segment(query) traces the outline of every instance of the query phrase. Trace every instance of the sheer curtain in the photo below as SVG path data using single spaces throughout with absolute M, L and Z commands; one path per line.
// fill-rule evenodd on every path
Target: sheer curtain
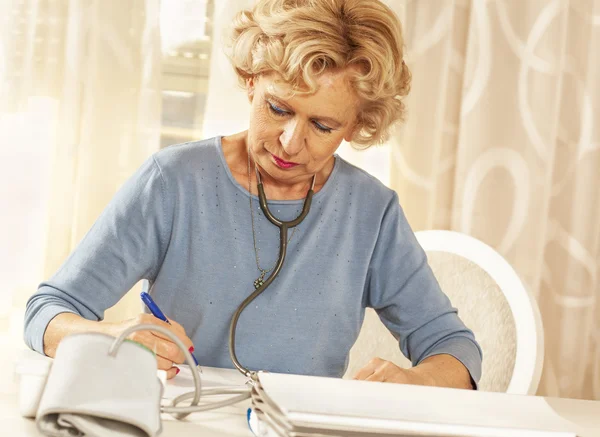
M 384 0 L 403 20 L 408 63 L 414 74 L 413 86 L 408 101 L 408 119 L 387 145 L 364 152 L 354 151 L 345 143 L 339 153 L 380 178 L 398 192 L 412 226 L 418 229 L 452 229 L 470 234 L 495 247 L 515 267 L 540 304 L 545 327 L 547 354 L 540 394 L 600 399 L 600 280 L 598 276 L 600 264 L 600 84 L 600 0 L 530 0 L 523 2 L 458 0 L 441 2 L 405 0 Z M 229 0 L 218 3 L 215 16 L 215 32 L 204 136 L 234 132 L 247 126 L 247 101 L 222 53 L 222 31 L 238 9 L 251 6 L 253 0 Z
M 21 344 L 23 305 L 42 280 L 53 274 L 90 227 L 119 187 L 150 154 L 159 148 L 161 102 L 159 85 L 161 61 L 159 22 L 159 0 L 61 0 L 4 0 L 0 4 L 0 157 L 4 167 L 0 175 L 0 204 L 4 205 L 0 214 L 2 279 L 0 298 L 0 336 Z
M 392 145 L 391 186 L 396 189 L 414 229 L 452 229 L 470 234 L 496 248 L 517 270 L 540 304 L 546 337 L 546 360 L 539 394 L 568 397 L 600 399 L 600 230 L 600 29 L 600 0 L 500 1 L 391 2 L 397 7 L 405 26 L 409 63 L 415 78 L 408 103 L 410 113 L 406 124 L 399 130 Z
M 540 302 L 546 333 L 547 356 L 540 394 L 600 399 L 600 196 L 600 64 L 600 0 L 529 0 L 525 2 L 457 0 L 441 2 L 385 0 L 403 20 L 409 64 L 414 76 L 408 119 L 387 145 L 359 153 L 344 143 L 339 154 L 370 172 L 397 191 L 414 229 L 452 229 L 471 234 L 498 249 L 517 270 Z M 161 48 L 159 30 L 159 0 L 5 0 L 0 3 L 0 160 L 4 164 L 0 177 L 0 274 L 0 348 L 7 341 L 20 342 L 23 305 L 39 283 L 59 267 L 117 190 L 149 154 L 159 149 Z M 218 0 L 214 6 L 214 33 L 203 137 L 234 132 L 247 128 L 247 102 L 222 51 L 222 34 L 236 10 L 252 5 L 252 0 Z M 106 314 L 116 320 L 140 307 L 134 300 Z

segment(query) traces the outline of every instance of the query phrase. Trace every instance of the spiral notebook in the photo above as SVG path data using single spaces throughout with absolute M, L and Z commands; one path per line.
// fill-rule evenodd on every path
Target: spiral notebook
M 573 424 L 562 418 L 551 409 L 542 397 L 512 395 L 496 393 L 361 381 L 352 381 L 330 378 L 290 375 L 260 372 L 259 382 L 252 391 L 252 405 L 261 430 L 268 430 L 268 434 L 294 437 L 311 436 L 375 436 L 388 435 L 403 436 L 520 437 L 576 437 Z

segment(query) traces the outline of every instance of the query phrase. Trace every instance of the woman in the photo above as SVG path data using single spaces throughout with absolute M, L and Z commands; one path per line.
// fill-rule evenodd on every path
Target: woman
M 407 371 L 377 357 L 356 375 L 356 379 L 471 388 L 481 376 L 481 351 L 470 330 L 464 326 L 437 283 L 399 205 L 396 193 L 334 154 L 343 139 L 365 147 L 385 140 L 391 125 L 404 115 L 403 97 L 409 92 L 410 74 L 403 60 L 401 25 L 391 10 L 377 0 L 262 0 L 250 11 L 240 11 L 234 23 L 229 56 L 250 101 L 250 129 L 233 135 L 169 147 L 153 155 L 121 189 L 68 260 L 51 279 L 43 283 L 27 304 L 25 340 L 32 349 L 53 357 L 60 340 L 70 332 L 101 331 L 115 336 L 134 323 L 154 323 L 171 329 L 193 350 L 201 365 L 232 368 L 228 345 L 229 324 L 237 306 L 270 274 L 279 252 L 279 230 L 266 220 L 258 205 L 255 170 L 261 175 L 271 211 L 282 221 L 298 217 L 309 187 L 314 184 L 314 196 L 308 217 L 290 233 L 285 265 L 273 283 L 242 312 L 237 326 L 236 349 L 238 360 L 249 369 L 341 377 L 346 369 L 348 353 L 358 335 L 366 307 L 374 307 L 415 366 Z M 170 326 L 147 314 L 117 324 L 102 323 L 103 312 L 143 277 L 152 282 L 151 295 L 174 324 Z M 133 337 L 157 352 L 158 366 L 174 378 L 184 358 L 171 341 L 147 331 Z

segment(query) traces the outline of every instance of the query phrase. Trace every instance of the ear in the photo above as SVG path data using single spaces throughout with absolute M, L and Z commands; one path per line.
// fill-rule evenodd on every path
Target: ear
M 255 89 L 255 78 L 252 76 L 246 80 L 246 85 L 247 95 L 250 103 L 252 103 Z

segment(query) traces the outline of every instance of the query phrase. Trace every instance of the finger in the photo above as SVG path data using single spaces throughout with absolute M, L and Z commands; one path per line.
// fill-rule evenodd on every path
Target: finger
M 163 327 L 171 332 L 179 338 L 184 344 L 188 350 L 193 346 L 191 339 L 185 334 L 185 330 L 180 324 L 173 320 L 170 320 L 169 323 L 163 321 L 155 317 L 152 314 L 142 313 L 136 317 L 135 322 L 137 324 L 152 324 Z M 166 341 L 172 342 L 170 337 L 157 331 L 149 331 L 153 335 Z
M 185 328 L 184 330 L 183 326 L 176 321 L 172 319 L 169 319 L 170 322 L 175 331 L 176 331 L 185 335 L 186 335 Z
M 185 356 L 177 344 L 167 340 L 155 336 L 156 348 L 156 354 L 174 363 L 181 364 L 185 362 Z
M 386 378 L 385 377 L 385 373 L 379 370 L 373 373 L 364 380 L 368 381 L 385 382 Z
M 173 367 L 173 363 L 172 361 L 165 358 L 157 355 L 156 357 L 157 363 L 157 367 L 158 369 L 167 371 Z
M 141 313 L 136 317 L 135 322 L 137 324 L 151 324 L 155 325 L 160 326 L 166 329 L 171 330 L 173 329 L 172 325 L 150 314 L 145 313 Z
M 178 367 L 174 366 L 172 367 L 166 371 L 166 376 L 167 380 L 174 378 L 179 372 L 180 370 Z
M 141 313 L 136 317 L 135 322 L 137 324 L 153 324 L 164 328 L 170 331 L 174 334 L 179 336 L 183 334 L 182 342 L 186 338 L 185 331 L 183 327 L 178 323 L 173 320 L 166 322 L 150 314 L 145 313 Z M 162 336 L 167 339 L 169 339 L 161 333 L 157 331 L 151 331 L 157 333 L 154 335 Z
M 173 334 L 177 336 L 177 337 L 185 346 L 188 350 L 193 347 L 192 341 L 186 335 L 176 331 L 174 329 L 170 328 L 170 330 Z M 157 332 L 152 332 L 152 334 L 166 341 L 173 342 L 172 339 L 165 335 L 161 333 Z
M 166 322 L 160 321 L 160 322 L 165 324 L 167 328 L 181 340 L 184 344 L 188 350 L 193 347 L 193 343 L 191 339 L 187 336 L 184 328 L 180 324 L 173 320 L 169 319 L 170 324 L 164 323 Z M 166 340 L 173 341 L 163 334 L 158 332 L 154 332 L 154 335 L 158 336 Z
M 358 380 L 364 380 L 374 373 L 375 369 L 371 366 L 367 366 L 362 369 L 355 375 L 353 379 Z
M 364 380 L 368 377 L 375 372 L 379 365 L 381 360 L 377 358 L 375 358 L 371 360 L 362 369 L 357 372 L 353 379 L 358 380 Z
M 149 324 L 158 326 L 163 328 L 169 331 L 179 338 L 180 334 L 176 331 L 172 325 L 159 319 L 155 317 L 150 314 L 141 314 L 137 317 L 136 322 L 138 324 Z M 172 342 L 171 338 L 165 334 L 155 330 L 150 330 L 146 331 L 157 337 Z
M 155 353 L 155 355 L 179 364 L 183 363 L 185 357 L 183 353 L 176 344 L 153 335 L 151 331 L 135 331 L 130 337 L 131 339 L 140 343 L 146 346 Z

